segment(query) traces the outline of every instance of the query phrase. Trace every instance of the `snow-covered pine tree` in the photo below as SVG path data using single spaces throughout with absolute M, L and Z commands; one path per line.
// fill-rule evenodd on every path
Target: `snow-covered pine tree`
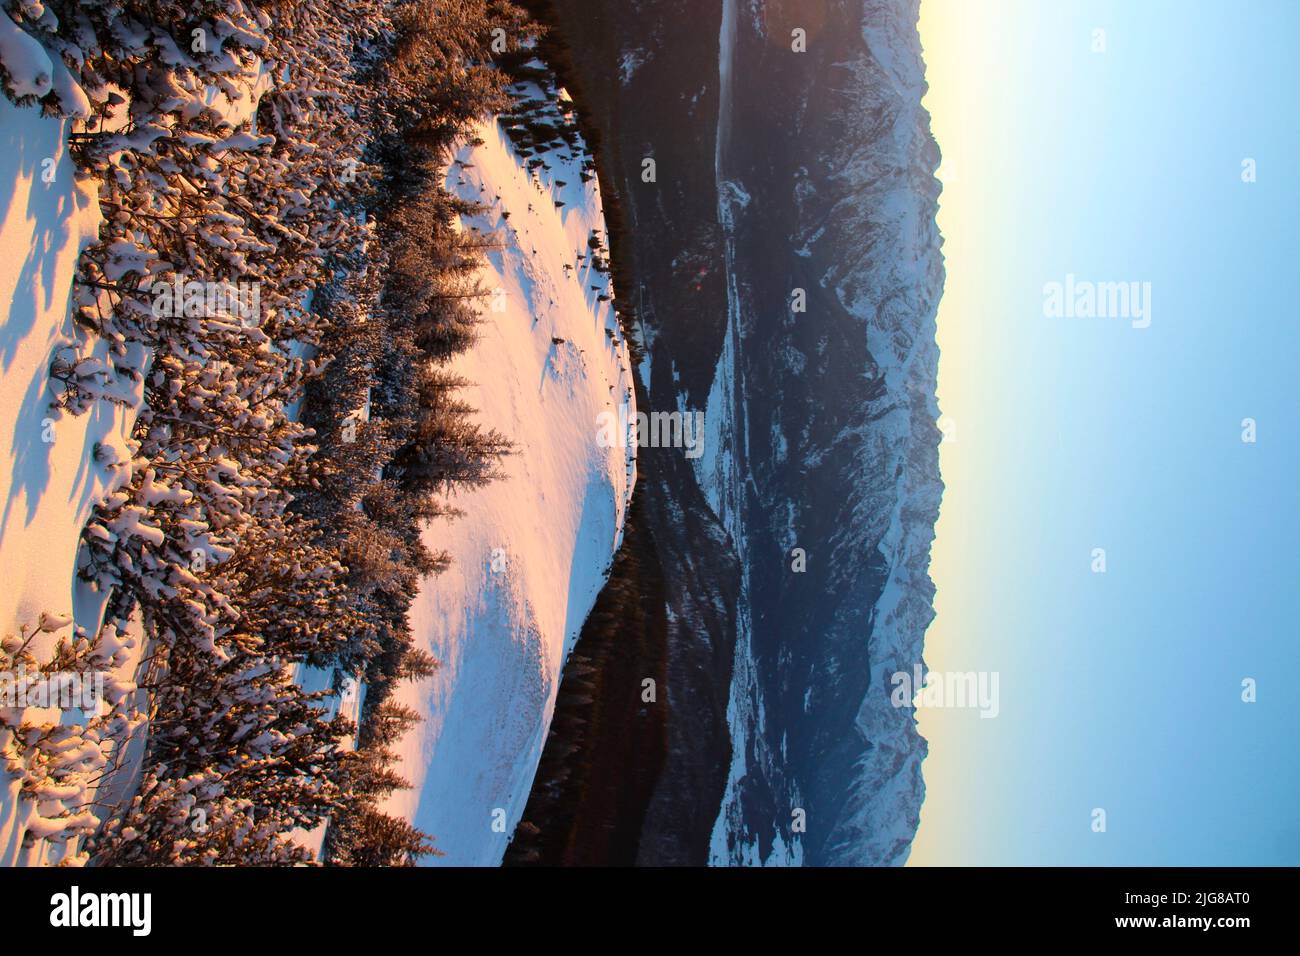
M 350 730 L 288 679 L 293 662 L 334 663 L 373 682 L 364 721 L 381 742 L 394 726 L 383 708 L 392 681 L 427 676 L 435 662 L 413 649 L 406 614 L 419 580 L 449 559 L 426 550 L 419 528 L 449 508 L 430 492 L 486 479 L 505 441 L 475 428 L 449 379 L 432 367 L 472 344 L 478 293 L 472 279 L 483 245 L 451 227 L 470 207 L 447 194 L 440 179 L 454 141 L 506 99 L 491 45 L 497 26 L 518 46 L 533 27 L 505 0 L 360 0 L 344 7 L 322 0 L 0 0 L 32 70 L 0 72 L 8 95 L 84 121 L 71 136 L 79 167 L 99 179 L 104 229 L 82 259 L 74 298 L 87 346 L 56 355 L 52 368 L 62 406 L 76 415 L 99 401 L 143 404 L 122 485 L 98 508 L 84 535 L 82 575 L 108 593 L 108 615 L 100 635 L 83 643 L 99 652 L 122 641 L 138 617 L 150 645 L 140 687 L 151 696 L 152 717 L 140 791 L 95 837 L 90 849 L 102 863 L 293 863 L 307 857 L 285 834 L 335 818 L 340 860 L 408 863 L 430 849 L 424 834 L 377 811 L 375 797 L 399 785 L 386 742 L 350 755 L 339 744 Z M 44 742 L 74 749 L 101 732 L 122 734 L 132 718 L 119 714 L 101 725 L 23 730 L 28 766 L 41 765 Z M 49 805 L 52 833 L 85 830 L 67 766 L 44 777 L 68 799 Z

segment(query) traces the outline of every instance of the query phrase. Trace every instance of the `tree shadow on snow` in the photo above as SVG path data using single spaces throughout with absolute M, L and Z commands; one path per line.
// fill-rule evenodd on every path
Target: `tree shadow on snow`
M 58 345 L 71 341 L 71 322 L 68 315 L 67 287 L 60 284 L 59 254 L 77 254 L 77 211 L 74 169 L 64 147 L 64 123 L 41 116 L 36 109 L 17 107 L 0 96 L 0 182 L 10 186 L 0 218 L 6 239 L 31 233 L 28 249 L 3 248 L 4 256 L 25 255 L 10 294 L 0 332 L 0 375 L 22 375 L 28 370 L 14 365 L 24 347 L 38 349 L 43 358 L 33 373 L 19 408 L 4 410 L 13 416 L 12 481 L 0 521 L 0 538 L 8 526 L 12 510 L 20 496 L 27 497 L 27 523 L 33 519 L 51 478 L 51 453 L 55 443 L 44 441 L 44 420 L 53 418 L 47 386 L 50 359 Z M 55 159 L 55 179 L 49 183 L 42 182 L 43 161 Z M 31 336 L 43 336 L 43 341 L 27 344 Z M 24 183 L 30 184 L 25 194 L 19 185 Z

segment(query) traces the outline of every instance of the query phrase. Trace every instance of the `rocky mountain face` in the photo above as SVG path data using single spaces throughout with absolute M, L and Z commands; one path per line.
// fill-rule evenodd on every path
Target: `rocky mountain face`
M 638 307 L 644 347 L 641 408 L 705 412 L 706 448 L 696 460 L 673 448 L 643 448 L 638 465 L 645 512 L 638 526 L 655 557 L 655 592 L 664 603 L 651 634 L 637 634 L 627 646 L 661 648 L 640 670 L 663 677 L 658 699 L 631 720 L 657 723 L 656 776 L 651 786 L 627 764 L 636 748 L 607 748 L 575 777 L 556 778 L 544 756 L 533 795 L 575 786 L 618 790 L 620 779 L 638 780 L 638 799 L 604 800 L 610 811 L 568 814 L 539 858 L 572 862 L 885 864 L 905 861 L 923 794 L 920 766 L 926 751 L 910 710 L 891 707 L 889 676 L 919 663 L 934 592 L 926 571 L 939 501 L 935 321 L 944 273 L 936 224 L 938 154 L 921 101 L 925 89 L 915 0 L 618 0 L 593 6 L 583 0 L 554 0 L 560 32 L 574 54 L 569 80 L 599 131 L 602 186 L 624 210 L 626 250 L 638 286 L 618 289 Z M 586 828 L 637 832 L 619 858 L 573 852 Z M 580 707 L 640 691 L 620 680 L 583 696 Z M 561 702 L 548 750 L 573 750 Z M 548 818 L 531 805 L 524 818 L 532 833 L 546 830 Z M 602 725 L 585 733 L 636 736 L 637 726 Z

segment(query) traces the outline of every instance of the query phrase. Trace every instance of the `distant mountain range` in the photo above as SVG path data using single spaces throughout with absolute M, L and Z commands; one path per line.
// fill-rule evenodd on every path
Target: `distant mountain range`
M 663 684 L 652 714 L 616 722 L 612 700 L 637 690 L 610 680 L 560 706 L 510 862 L 895 864 L 906 859 L 924 793 L 920 767 L 926 751 L 911 710 L 891 707 L 889 675 L 920 663 L 924 631 L 933 617 L 928 555 L 939 504 L 935 316 L 944 278 L 936 214 L 938 150 L 930 134 L 917 21 L 919 0 L 824 0 L 815 4 L 752 0 L 629 0 L 592 7 L 581 0 L 556 0 L 558 37 L 571 51 L 564 79 L 597 131 L 602 189 L 621 213 L 612 251 L 637 284 L 618 292 L 637 306 L 643 342 L 640 406 L 656 410 L 706 411 L 706 445 L 698 460 L 670 448 L 642 449 L 638 464 L 645 516 L 630 522 L 628 546 L 639 549 L 638 574 L 663 606 L 626 623 L 616 645 L 607 622 L 589 625 L 575 656 L 621 645 L 644 665 L 624 664 L 627 675 L 660 674 Z M 591 835 L 618 832 L 617 845 Z

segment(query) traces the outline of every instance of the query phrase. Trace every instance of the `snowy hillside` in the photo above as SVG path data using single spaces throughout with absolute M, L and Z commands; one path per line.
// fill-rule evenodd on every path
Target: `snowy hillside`
M 80 250 L 97 236 L 100 212 L 94 189 L 78 183 L 66 149 L 67 121 L 43 117 L 37 108 L 15 106 L 0 96 L 0 127 L 4 130 L 0 155 L 0 183 L 12 184 L 0 229 L 0 300 L 5 306 L 5 319 L 0 336 L 0 402 L 6 413 L 0 423 L 0 443 L 13 464 L 0 470 L 0 563 L 5 569 L 4 587 L 0 590 L 0 626 L 7 634 L 35 621 L 41 611 L 65 614 L 73 612 L 73 573 L 80 534 L 93 504 L 105 493 L 110 481 L 108 469 L 97 467 L 91 452 L 95 443 L 120 443 L 127 424 L 118 406 L 103 403 L 94 415 L 64 416 L 50 409 L 49 366 L 58 349 L 78 341 L 69 308 L 73 277 Z M 79 622 L 93 630 L 96 622 Z
M 635 414 L 628 350 L 611 307 L 609 278 L 593 266 L 591 236 L 605 237 L 597 184 L 583 180 L 580 157 L 566 160 L 551 152 L 532 176 L 496 124 L 480 128 L 481 145 L 462 148 L 448 174 L 448 190 L 488 206 L 488 214 L 467 219 L 462 228 L 503 236 L 505 248 L 490 252 L 481 282 L 491 292 L 476 347 L 452 363 L 452 369 L 474 383 L 463 396 L 480 411 L 476 419 L 512 439 L 516 452 L 503 460 L 500 480 L 452 498 L 465 517 L 436 521 L 425 534 L 428 547 L 455 555 L 451 568 L 426 580 L 409 616 L 417 642 L 442 662 L 434 678 L 401 688 L 395 696 L 425 718 L 402 742 L 402 772 L 415 786 L 392 797 L 389 807 L 432 835 L 444 856 L 432 862 L 456 865 L 497 865 L 526 801 L 552 716 L 561 669 L 599 592 L 618 544 L 635 476 L 634 448 L 599 447 L 597 416 L 626 402 L 630 418 Z
M 0 471 L 0 563 L 6 574 L 0 593 L 0 636 L 23 638 L 42 627 L 25 647 L 35 662 L 48 667 L 58 642 L 80 634 L 84 656 L 96 639 L 96 667 L 110 660 L 111 699 L 139 698 L 133 682 L 145 648 L 135 615 L 127 627 L 101 629 L 110 592 L 77 576 L 86 559 L 82 535 L 95 510 L 131 483 L 141 462 L 131 435 L 144 402 L 143 373 L 150 368 L 151 351 L 139 341 L 123 341 L 111 352 L 110 341 L 74 319 L 75 308 L 96 300 L 101 315 L 114 310 L 107 296 L 73 291 L 80 256 L 105 237 L 100 178 L 77 169 L 67 149 L 70 132 L 85 136 L 92 103 L 65 63 L 34 38 L 35 23 L 52 30 L 59 21 L 33 5 L 27 32 L 1 16 L 3 65 L 13 94 L 54 95 L 58 116 L 45 115 L 52 102 L 19 106 L 0 95 L 4 150 L 0 160 L 0 187 L 7 197 L 0 233 L 0 400 L 6 412 L 0 438 L 10 463 Z M 137 712 L 128 719 L 107 715 L 102 700 L 98 717 L 84 709 L 33 706 L 8 708 L 0 748 L 10 760 L 0 797 L 0 865 L 83 864 L 82 837 L 100 825 L 88 808 L 101 812 L 128 799 L 135 789 L 147 724 Z M 256 57 L 242 72 L 227 63 L 222 84 L 195 82 L 193 100 L 232 129 L 250 123 L 269 76 Z M 32 733 L 20 747 L 11 727 L 37 726 L 67 757 L 50 764 L 45 784 L 30 765 L 21 774 L 14 769 L 31 759 Z M 95 398 L 71 413 L 59 404 L 73 382 Z M 140 267 L 136 253 L 119 244 L 116 279 Z M 98 127 L 108 133 L 123 126 L 122 115 Z
M 0 182 L 6 185 L 7 203 L 0 221 L 0 303 L 5 311 L 0 332 L 0 445 L 9 460 L 0 471 L 0 567 L 5 575 L 0 591 L 0 635 L 15 636 L 38 625 L 44 613 L 91 633 L 97 632 L 103 612 L 103 601 L 75 577 L 81 532 L 94 506 L 126 479 L 125 470 L 116 464 L 130 459 L 127 440 L 136 412 L 117 404 L 100 403 L 90 415 L 70 416 L 53 408 L 50 386 L 51 360 L 66 352 L 102 357 L 105 346 L 74 325 L 69 309 L 77 256 L 99 234 L 100 212 L 94 184 L 79 180 L 65 149 L 69 120 L 42 116 L 38 107 L 17 107 L 0 95 Z M 65 811 L 63 800 L 19 800 L 21 776 L 6 776 L 0 794 L 0 866 L 76 860 L 76 844 L 41 840 L 24 848 L 22 834 L 57 834 L 68 821 L 52 822 Z M 58 708 L 31 707 L 10 717 L 35 723 L 60 720 Z M 47 654 L 56 637 L 67 637 L 67 625 L 37 636 L 29 648 L 39 657 Z M 128 673 L 142 648 L 125 648 L 130 661 L 122 670 Z M 9 730 L 0 730 L 0 750 L 7 750 Z
M 389 801 L 469 862 L 498 859 L 536 768 L 562 667 L 617 549 L 635 475 L 626 441 L 611 443 L 601 413 L 626 422 L 633 398 L 628 349 L 613 309 L 606 233 L 594 173 L 568 100 L 539 59 L 524 10 L 482 2 L 448 9 L 362 0 L 341 11 L 323 0 L 276 6 L 240 0 L 195 15 L 182 44 L 156 9 L 55 0 L 0 11 L 0 88 L 6 146 L 0 181 L 9 198 L 0 220 L 0 342 L 9 462 L 2 470 L 0 702 L 0 863 L 407 865 L 431 851 L 424 833 L 378 809 L 397 786 L 393 762 L 421 789 Z M 50 698 L 47 684 L 86 679 L 99 689 L 76 704 Z M 422 736 L 402 736 L 424 714 Z

